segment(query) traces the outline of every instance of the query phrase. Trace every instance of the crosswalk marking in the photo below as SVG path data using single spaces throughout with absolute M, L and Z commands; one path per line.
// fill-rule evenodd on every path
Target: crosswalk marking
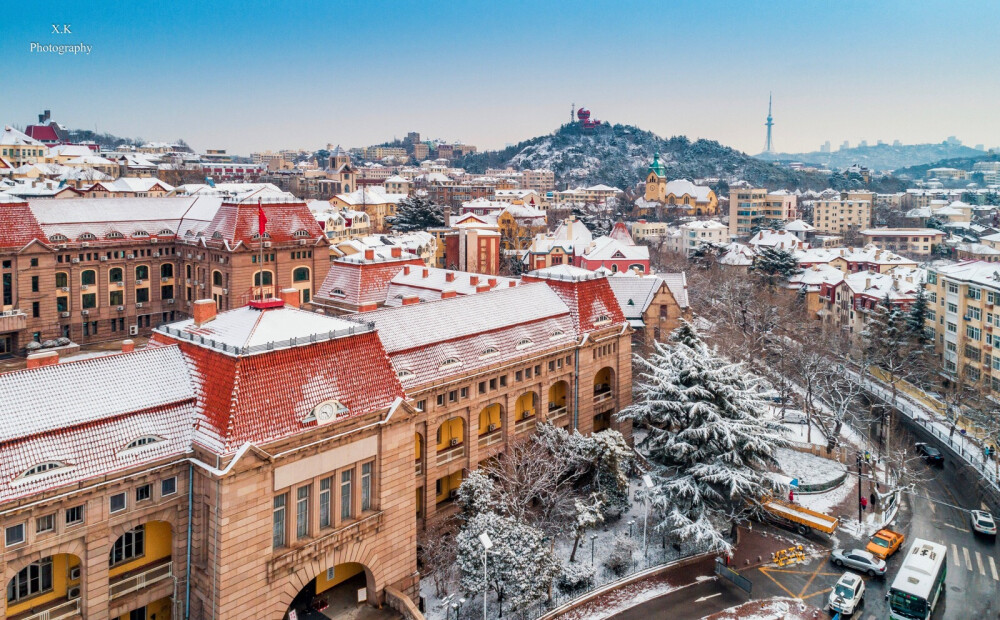
M 972 569 L 972 565 L 970 555 L 968 549 L 965 547 L 963 547 L 963 552 L 966 565 L 967 569 L 971 571 Z
M 951 545 L 952 549 L 952 555 L 956 566 L 960 566 L 960 561 L 959 559 L 957 546 L 954 543 Z
M 980 573 L 984 576 L 986 575 L 981 555 L 979 551 L 975 551 L 978 568 Z
M 998 576 L 997 568 L 993 556 L 988 556 L 989 563 L 992 574 L 993 579 L 996 581 L 1000 581 L 1000 576 Z

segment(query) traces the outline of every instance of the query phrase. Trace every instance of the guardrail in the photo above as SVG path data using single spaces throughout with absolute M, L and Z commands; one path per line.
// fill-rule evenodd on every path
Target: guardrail
M 172 562 L 167 562 L 138 573 L 132 574 L 117 581 L 112 582 L 109 586 L 109 593 L 111 600 L 139 590 L 149 585 L 172 577 Z
M 58 604 L 29 615 L 20 615 L 12 616 L 10 620 L 61 620 L 77 616 L 81 613 L 80 598 L 76 598 Z

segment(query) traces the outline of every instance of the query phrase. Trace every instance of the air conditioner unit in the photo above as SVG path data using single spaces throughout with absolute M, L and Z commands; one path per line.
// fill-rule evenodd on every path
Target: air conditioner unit
M 81 594 L 81 589 L 78 585 L 67 589 L 67 599 L 72 600 L 80 598 Z
M 118 280 L 120 281 L 117 281 L 113 282 L 114 285 L 118 287 L 123 287 L 124 284 L 123 281 Z
M 154 252 L 152 255 L 154 258 L 159 257 L 160 257 L 160 252 Z
M 168 304 L 172 305 L 176 302 L 175 301 L 172 297 L 171 299 L 168 299 L 167 302 Z
M 451 438 L 450 441 L 450 446 L 452 446 L 453 447 L 458 445 L 459 443 L 459 439 L 457 438 Z
M 139 279 L 136 280 L 136 285 L 139 286 L 143 284 L 145 280 Z
M 71 262 L 75 264 L 80 262 L 80 259 L 77 257 L 73 257 L 75 258 L 72 258 Z
M 489 424 L 488 427 L 488 432 L 492 432 L 496 430 L 497 426 L 496 424 Z
M 228 289 L 222 289 L 222 294 L 227 295 L 228 293 Z
M 60 313 L 62 318 L 67 318 L 70 316 L 70 312 L 66 311 L 64 311 Z
M 142 308 L 143 306 L 143 302 L 137 302 L 136 305 L 137 308 Z
M 150 241 L 150 243 L 158 243 L 158 239 L 156 238 L 152 238 L 148 241 Z
M 120 312 L 124 311 L 124 306 L 120 305 L 116 308 L 118 312 Z
M 82 285 L 81 286 L 81 290 L 85 290 L 83 291 L 89 290 L 90 286 L 91 285 L 84 284 Z
M 69 292 L 70 290 L 70 288 L 68 287 L 61 287 L 61 291 L 65 292 Z
M 188 252 L 186 255 L 187 260 L 188 259 L 191 259 L 193 257 L 192 253 Z
M 270 248 L 272 247 L 272 243 L 268 241 L 265 241 L 263 244 L 264 248 Z
M 102 262 L 105 262 L 109 259 L 105 256 L 103 256 L 98 259 Z
M 70 569 L 69 574 L 69 580 L 76 580 L 80 579 L 81 575 L 81 570 L 79 566 L 77 566 Z
M 89 310 L 82 310 L 80 315 L 87 316 L 89 315 Z
M 452 499 L 456 499 L 458 496 L 458 491 L 457 489 L 453 489 L 449 491 L 449 498 Z
M 138 325 L 130 325 L 129 328 L 129 335 L 137 335 L 138 333 Z
M 68 246 L 68 244 L 64 243 L 60 244 L 58 246 L 59 249 L 66 249 Z
M 196 257 L 197 260 L 203 260 L 203 256 L 202 254 L 198 254 Z
M 135 255 L 133 254 L 128 254 L 126 258 L 130 260 L 134 259 L 135 257 Z
M 298 242 L 298 245 L 303 246 L 307 245 L 308 240 L 304 239 L 300 239 Z
M 83 242 L 82 244 L 81 242 L 81 247 L 85 248 L 89 248 L 90 247 L 90 243 L 88 242 Z

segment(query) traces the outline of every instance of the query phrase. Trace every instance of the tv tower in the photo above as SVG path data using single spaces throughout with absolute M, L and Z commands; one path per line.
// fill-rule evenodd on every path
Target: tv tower
M 773 153 L 772 136 L 773 119 L 772 112 L 772 97 L 770 92 L 769 94 L 769 105 L 767 118 L 765 124 L 767 128 L 765 149 L 764 150 L 765 153 Z

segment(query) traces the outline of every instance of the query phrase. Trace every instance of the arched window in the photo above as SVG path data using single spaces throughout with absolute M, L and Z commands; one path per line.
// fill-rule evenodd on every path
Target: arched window
M 59 243 L 68 241 L 68 239 L 65 235 L 59 234 L 55 234 L 51 236 L 50 235 L 49 240 L 53 242 Z
M 338 288 L 334 288 L 331 292 L 332 295 L 346 297 L 346 292 L 342 289 Z
M 415 376 L 413 372 L 407 369 L 402 369 L 397 372 L 397 375 L 400 380 L 403 381 L 411 379 Z
M 28 469 L 21 474 L 21 478 L 24 478 L 38 475 L 65 467 L 64 463 L 56 461 L 50 461 L 37 464 Z
M 123 282 L 123 269 L 116 267 L 109 270 L 109 282 L 115 283 L 116 282 Z
M 213 286 L 218 287 L 223 287 L 223 275 L 221 271 L 215 270 L 212 275 L 213 282 Z
M 172 278 L 174 272 L 172 263 L 163 263 L 160 267 L 160 278 Z
M 68 287 L 68 273 L 64 272 L 57 272 L 55 275 L 55 284 L 56 288 L 64 288 Z
M 490 357 L 498 354 L 501 352 L 495 347 L 487 347 L 481 352 L 480 357 L 481 359 Z
M 518 341 L 516 345 L 516 349 L 523 349 L 531 346 L 535 343 L 531 339 L 525 338 Z
M 122 233 L 116 231 L 112 231 L 105 236 L 109 239 L 120 239 L 124 238 L 124 234 L 123 236 Z
M 96 270 L 86 270 L 81 273 L 81 285 L 92 285 L 96 284 Z
M 149 233 L 143 230 L 137 230 L 132 233 L 133 238 L 134 237 L 141 237 L 139 238 L 149 237 Z
M 170 236 L 175 235 L 173 231 L 169 229 L 161 229 L 158 233 L 159 236 Z
M 439 369 L 442 369 L 454 367 L 461 366 L 462 362 L 458 359 L 454 357 L 447 358 L 440 364 Z
M 87 241 L 96 239 L 95 235 L 91 233 L 87 232 L 88 233 L 82 233 L 79 237 L 80 241 L 81 240 Z
M 130 442 L 125 449 L 128 450 L 140 448 L 163 441 L 163 438 L 157 436 L 147 435 L 138 438 Z
M 293 236 L 298 238 L 305 237 L 310 237 L 309 232 L 301 229 L 293 233 Z
M 268 286 L 273 284 L 273 276 L 272 272 L 268 271 L 258 271 L 254 273 L 254 286 Z M 263 274 L 263 285 L 261 282 L 262 272 Z
M 145 265 L 140 265 L 135 268 L 136 280 L 149 280 L 149 267 Z
M 562 330 L 554 330 L 550 335 L 550 339 L 555 340 L 555 339 L 559 339 L 565 336 L 565 332 Z
M 299 267 L 293 270 L 293 282 L 308 282 L 310 278 L 310 272 L 309 268 L 305 267 Z

